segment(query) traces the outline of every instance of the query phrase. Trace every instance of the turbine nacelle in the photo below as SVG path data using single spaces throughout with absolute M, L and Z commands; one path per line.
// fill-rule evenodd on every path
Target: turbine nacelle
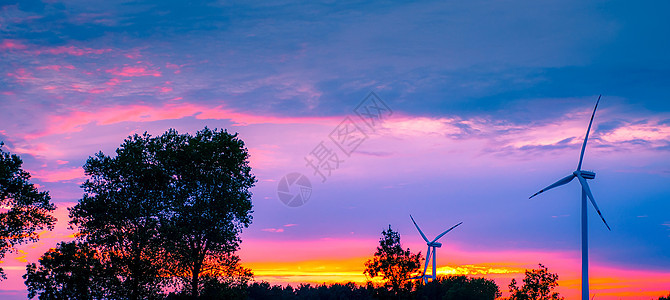
M 431 242 L 427 244 L 430 247 L 434 247 L 439 248 L 443 245 L 441 243 L 437 242 Z
M 596 174 L 596 173 L 591 171 L 579 170 L 580 171 L 575 171 L 572 173 L 576 176 L 580 176 L 579 175 L 585 179 L 594 179 Z

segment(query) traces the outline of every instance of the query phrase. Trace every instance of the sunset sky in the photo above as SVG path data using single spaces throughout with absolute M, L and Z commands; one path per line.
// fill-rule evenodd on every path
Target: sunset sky
M 60 241 L 72 239 L 66 210 L 82 197 L 83 163 L 99 150 L 111 156 L 126 137 L 135 133 L 163 134 L 169 127 L 190 134 L 207 126 L 237 132 L 249 149 L 251 169 L 259 181 L 253 189 L 253 224 L 243 232 L 240 255 L 245 266 L 253 269 L 257 279 L 279 284 L 364 281 L 363 264 L 374 252 L 382 231 L 390 225 L 401 234 L 403 246 L 426 255 L 426 246 L 408 217 L 411 213 L 429 238 L 458 223 L 464 224 L 442 238 L 437 254 L 439 273 L 492 277 L 505 293 L 510 280 L 541 263 L 560 276 L 560 292 L 571 299 L 580 293 L 580 193 L 577 181 L 529 200 L 530 195 L 574 171 L 595 100 L 602 95 L 585 156 L 584 168 L 598 173 L 589 183 L 598 205 L 613 231 L 609 231 L 589 205 L 591 292 L 598 299 L 648 299 L 670 293 L 670 38 L 669 2 L 656 1 L 427 1 L 421 3 L 336 1 L 323 2 L 185 1 L 176 0 L 110 1 L 9 0 L 0 2 L 0 138 L 3 150 L 20 155 L 40 190 L 47 190 L 58 207 L 56 231 L 43 233 L 39 243 L 25 245 L 2 260 L 8 278 L 0 283 L 0 298 L 25 299 L 24 267 Z M 277 195 L 280 178 L 295 171 L 311 181 L 311 195 L 304 205 L 289 208 Z M 306 162 L 320 145 L 337 154 L 338 166 L 323 179 Z M 349 154 L 330 138 L 345 122 L 365 133 Z M 384 102 L 383 122 L 369 123 L 358 115 L 372 91 Z

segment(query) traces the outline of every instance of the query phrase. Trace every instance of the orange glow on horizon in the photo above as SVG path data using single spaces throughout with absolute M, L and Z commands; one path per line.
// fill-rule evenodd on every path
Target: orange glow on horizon
M 323 239 L 316 241 L 270 241 L 246 240 L 240 253 L 243 266 L 252 270 L 256 281 L 266 281 L 273 284 L 297 286 L 302 283 L 311 285 L 353 282 L 359 284 L 364 284 L 368 279 L 363 273 L 365 261 L 372 256 L 377 240 L 351 240 Z M 531 252 L 483 252 L 469 251 L 453 247 L 445 247 L 442 261 L 438 261 L 438 275 L 463 275 L 473 277 L 483 277 L 495 281 L 504 296 L 508 295 L 508 285 L 512 278 L 522 281 L 526 269 L 537 268 L 537 258 L 554 273 L 559 274 L 559 286 L 557 290 L 564 298 L 570 299 L 578 297 L 580 292 L 580 262 L 578 256 L 571 258 L 573 253 Z M 598 299 L 647 299 L 667 295 L 670 290 L 670 273 L 644 270 L 628 269 L 614 266 L 592 265 L 590 281 L 592 294 Z M 8 254 L 2 265 L 10 281 L 22 286 L 20 278 L 25 272 L 25 264 L 35 262 L 44 253 L 46 244 L 50 242 L 54 243 L 66 234 L 65 230 L 59 228 L 54 232 L 40 232 L 43 238 L 39 243 L 22 246 L 17 253 Z M 267 249 L 272 249 L 272 257 L 267 256 Z M 60 207 L 59 211 L 62 215 L 66 211 Z M 281 248 L 273 247 L 282 244 Z
M 368 257 L 351 258 L 326 260 L 313 260 L 282 262 L 273 261 L 243 263 L 244 267 L 252 269 L 255 281 L 266 281 L 272 284 L 297 286 L 302 283 L 315 285 L 352 282 L 363 285 L 369 279 L 363 274 L 364 264 Z M 600 299 L 645 299 L 667 295 L 670 290 L 670 274 L 645 271 L 629 270 L 601 267 L 594 267 L 590 280 L 591 294 Z M 508 285 L 513 277 L 519 282 L 523 279 L 525 270 L 538 267 L 532 265 L 527 268 L 510 266 L 510 263 L 484 263 L 480 264 L 448 265 L 438 266 L 437 274 L 442 276 L 455 275 L 463 275 L 471 277 L 482 277 L 493 280 L 497 283 L 504 297 L 508 295 Z M 580 273 L 560 270 L 549 270 L 559 274 L 559 286 L 556 290 L 567 299 L 579 297 L 581 285 Z
M 327 284 L 353 282 L 362 285 L 368 280 L 364 274 L 364 262 L 372 256 L 377 241 L 324 239 L 319 241 L 287 241 L 283 242 L 246 240 L 240 253 L 243 267 L 252 269 L 255 281 L 266 281 L 273 284 L 297 286 L 301 283 L 318 284 Z M 482 277 L 496 281 L 504 297 L 508 295 L 508 285 L 513 278 L 521 282 L 525 275 L 525 270 L 537 268 L 539 262 L 548 267 L 550 272 L 559 274 L 559 286 L 556 290 L 567 299 L 579 298 L 581 286 L 581 264 L 578 255 L 573 253 L 528 251 L 478 252 L 465 250 L 458 247 L 450 246 L 442 249 L 444 253 L 442 261 L 438 260 L 437 275 L 463 275 L 471 277 Z M 596 299 L 645 299 L 667 295 L 670 290 L 670 273 L 591 264 L 590 277 L 591 295 L 596 295 Z M 267 257 L 267 249 L 272 249 L 272 259 Z

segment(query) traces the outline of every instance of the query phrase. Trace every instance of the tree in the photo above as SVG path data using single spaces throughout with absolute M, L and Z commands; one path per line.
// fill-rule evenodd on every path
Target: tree
M 384 281 L 384 285 L 393 295 L 397 296 L 411 289 L 412 284 L 409 280 L 412 274 L 417 274 L 420 270 L 422 257 L 420 253 L 413 255 L 409 249 L 403 250 L 400 240 L 400 236 L 398 232 L 394 231 L 389 224 L 389 229 L 382 232 L 382 237 L 373 258 L 366 262 L 364 274 L 373 278 L 380 276 Z
M 4 257 L 6 253 L 13 250 L 15 246 L 29 242 L 36 242 L 39 238 L 37 231 L 45 229 L 52 230 L 56 219 L 51 215 L 56 207 L 51 203 L 49 193 L 38 191 L 34 184 L 29 182 L 30 174 L 21 168 L 23 162 L 18 156 L 7 152 L 3 152 L 1 148 L 4 144 L 0 141 L 0 260 Z M 0 269 L 0 279 L 6 278 L 1 267 Z
M 659 300 L 670 300 L 670 293 L 666 296 L 662 296 L 657 299 Z
M 172 129 L 155 138 L 147 134 L 128 137 L 116 152 L 116 157 L 108 157 L 101 152 L 87 160 L 84 169 L 89 178 L 82 186 L 86 194 L 70 211 L 71 223 L 81 231 L 81 239 L 106 253 L 107 264 L 114 267 L 121 285 L 113 289 L 119 291 L 119 297 L 132 299 L 160 297 L 161 288 L 176 278 L 180 288 L 189 291 L 191 296 L 197 297 L 203 287 L 201 276 L 225 281 L 239 273 L 239 258 L 233 254 L 239 247 L 239 232 L 251 223 L 251 194 L 248 190 L 257 182 L 248 164 L 248 152 L 240 138 L 223 130 L 212 130 L 205 128 L 194 135 L 180 134 Z
M 524 284 L 519 288 L 515 279 L 512 280 L 509 286 L 510 296 L 509 300 L 537 300 L 564 299 L 556 292 L 552 292 L 553 289 L 558 286 L 558 275 L 553 273 L 549 273 L 547 268 L 543 265 L 539 263 L 539 269 L 525 270 L 525 277 L 523 280 Z
M 487 300 L 494 299 L 501 296 L 499 288 L 493 280 L 482 278 L 471 278 L 461 275 L 459 276 L 452 276 L 440 277 L 439 275 L 437 280 L 432 281 L 425 285 L 420 285 L 414 293 L 413 299 L 418 299 L 471 300 Z
M 105 293 L 107 284 L 106 280 L 114 277 L 105 274 L 106 271 L 101 261 L 101 253 L 87 245 L 75 242 L 62 242 L 56 248 L 48 250 L 39 260 L 39 266 L 34 263 L 27 265 L 27 272 L 23 277 L 29 293 L 28 297 L 32 299 L 37 295 L 39 299 L 105 299 L 110 297 Z
M 159 229 L 165 210 L 165 187 L 170 180 L 155 159 L 156 146 L 151 137 L 146 132 L 143 136 L 136 135 L 128 138 L 116 151 L 116 157 L 109 157 L 100 152 L 87 160 L 84 169 L 89 178 L 83 183 L 84 195 L 75 206 L 70 209 L 71 224 L 80 230 L 80 239 L 106 254 L 104 263 L 112 269 L 119 280 L 118 285 L 110 288 L 117 293 L 115 297 L 130 299 L 145 299 L 160 298 L 162 284 L 166 278 L 162 274 L 165 252 Z
M 224 130 L 219 131 L 206 128 L 192 136 L 188 134 L 181 135 L 172 129 L 155 140 L 160 148 L 157 155 L 159 161 L 171 179 L 167 198 L 170 216 L 163 225 L 162 231 L 168 242 L 168 253 L 174 264 L 173 273 L 179 276 L 190 290 L 192 296 L 198 296 L 201 288 L 200 279 L 202 275 L 213 277 L 226 277 L 233 273 L 227 272 L 238 268 L 238 257 L 229 255 L 238 249 L 240 241 L 238 235 L 244 227 L 248 227 L 252 220 L 251 213 L 252 206 L 250 189 L 256 182 L 248 163 L 249 156 L 242 140 Z

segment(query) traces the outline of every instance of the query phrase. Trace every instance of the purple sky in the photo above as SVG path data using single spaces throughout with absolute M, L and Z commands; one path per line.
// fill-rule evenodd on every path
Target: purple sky
M 599 94 L 603 94 L 585 156 L 584 168 L 598 172 L 590 184 L 599 207 L 613 230 L 609 232 L 589 206 L 591 255 L 594 264 L 663 272 L 670 271 L 670 158 L 670 24 L 666 2 L 584 1 L 514 2 L 491 1 L 402 3 L 330 2 L 315 4 L 246 2 L 197 4 L 181 1 L 42 1 L 5 1 L 0 4 L 0 137 L 4 149 L 20 155 L 34 179 L 63 208 L 81 198 L 82 164 L 98 150 L 110 155 L 129 134 L 147 132 L 158 136 L 169 128 L 192 133 L 206 126 L 238 132 L 250 151 L 253 171 L 259 181 L 254 190 L 254 220 L 242 239 L 291 242 L 330 239 L 371 239 L 371 254 L 381 231 L 391 223 L 415 251 L 426 252 L 407 215 L 411 213 L 430 236 L 463 220 L 464 224 L 443 240 L 467 251 L 556 251 L 576 254 L 579 249 L 579 189 L 576 181 L 528 201 L 530 195 L 574 170 L 590 113 Z M 305 165 L 305 157 L 322 141 L 337 152 L 328 135 L 348 116 L 369 135 L 350 157 L 339 151 L 340 164 L 324 182 Z M 290 209 L 276 197 L 279 178 L 293 171 L 307 175 L 314 189 L 306 205 Z M 373 90 L 394 113 L 371 130 L 358 118 L 353 109 Z M 10 282 L 20 282 L 21 270 L 9 270 Z M 52 246 L 62 237 L 44 242 Z

